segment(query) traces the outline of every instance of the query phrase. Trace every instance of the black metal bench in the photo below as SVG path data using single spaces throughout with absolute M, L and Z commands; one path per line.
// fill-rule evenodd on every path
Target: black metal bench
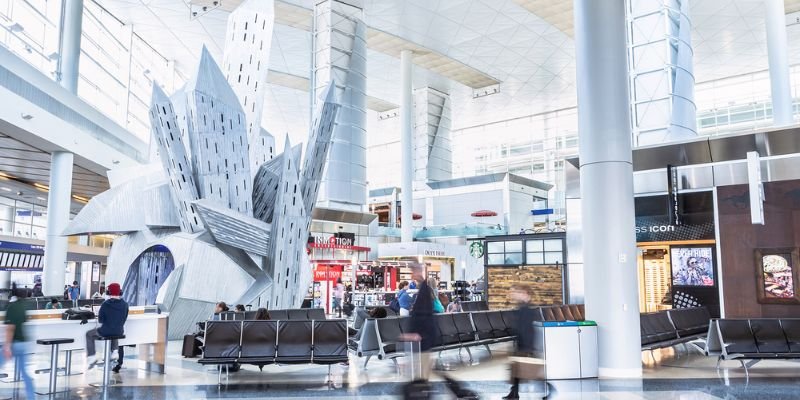
M 653 351 L 658 349 L 672 347 L 678 345 L 692 345 L 700 351 L 706 353 L 706 346 L 705 340 L 708 335 L 711 317 L 707 308 L 703 307 L 695 307 L 682 309 L 674 309 L 650 313 L 640 313 L 640 324 L 641 346 L 642 351 L 649 351 L 654 360 Z
M 347 345 L 348 341 L 347 322 L 341 318 L 336 320 L 280 320 L 258 321 L 210 321 L 206 323 L 205 341 L 202 358 L 197 361 L 201 364 L 209 365 L 227 366 L 235 363 L 255 365 L 262 369 L 264 365 L 275 364 L 317 364 L 329 366 L 328 376 L 330 381 L 330 365 L 348 361 Z M 221 383 L 221 366 L 217 383 Z
M 755 318 L 753 319 L 713 319 L 709 335 L 709 344 L 707 348 L 708 355 L 718 355 L 717 368 L 718 370 L 722 361 L 731 360 L 738 360 L 744 369 L 747 377 L 749 377 L 748 367 L 761 360 L 768 359 L 800 359 L 800 319 L 780 318 Z M 752 363 L 745 363 L 745 360 L 755 361 Z

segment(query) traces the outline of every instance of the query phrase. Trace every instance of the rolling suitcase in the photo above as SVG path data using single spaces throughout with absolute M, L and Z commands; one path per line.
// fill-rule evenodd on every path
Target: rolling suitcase
M 403 387 L 403 391 L 402 395 L 404 399 L 415 400 L 432 399 L 432 390 L 428 381 L 423 379 L 421 354 L 419 341 L 408 341 L 403 343 L 405 358 L 401 368 L 401 375 L 407 382 Z
M 430 383 L 424 379 L 423 363 L 420 348 L 420 342 L 404 342 L 405 363 L 402 365 L 401 373 L 404 379 L 408 381 L 403 387 L 403 398 L 419 400 L 433 398 L 434 390 Z M 448 376 L 442 375 L 445 381 L 445 386 L 459 399 L 477 399 L 480 397 L 476 393 L 464 388 L 461 383 L 452 379 Z

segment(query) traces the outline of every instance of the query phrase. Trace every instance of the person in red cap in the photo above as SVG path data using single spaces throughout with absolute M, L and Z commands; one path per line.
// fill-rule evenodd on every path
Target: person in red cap
M 119 336 L 124 335 L 124 325 L 128 316 L 128 304 L 121 297 L 122 292 L 119 283 L 110 283 L 105 290 L 108 297 L 101 305 L 97 321 L 101 325 L 95 329 L 89 330 L 86 334 L 86 342 L 87 364 L 89 369 L 93 368 L 97 362 L 95 346 L 95 340 L 100 337 Z M 111 342 L 112 350 L 116 351 L 119 342 L 115 340 Z

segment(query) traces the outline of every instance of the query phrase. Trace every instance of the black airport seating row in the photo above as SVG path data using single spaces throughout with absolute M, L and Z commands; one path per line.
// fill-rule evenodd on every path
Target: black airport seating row
M 299 309 L 283 309 L 269 310 L 270 320 L 279 320 L 283 321 L 288 320 L 325 320 L 326 316 L 323 308 L 301 308 Z M 219 313 L 219 320 L 225 320 L 241 321 L 250 320 L 254 320 L 257 312 L 258 311 L 252 311 L 238 312 L 231 311 Z
M 516 335 L 516 324 L 513 310 L 503 310 L 501 311 L 481 311 L 440 314 L 435 315 L 440 334 L 439 344 L 432 351 L 442 351 L 463 348 L 471 355 L 469 348 L 473 346 L 483 346 L 490 352 L 489 344 L 513 340 Z M 410 321 L 409 317 L 392 317 L 381 319 L 368 319 L 361 329 L 357 340 L 352 340 L 349 347 L 360 357 L 366 357 L 365 367 L 373 355 L 381 359 L 393 359 L 405 355 L 401 344 L 398 340 L 401 334 L 411 333 Z M 552 306 L 534 307 L 534 320 L 547 321 L 584 320 L 583 305 Z
M 256 365 L 262 367 L 268 364 L 320 364 L 327 365 L 348 361 L 347 342 L 348 336 L 346 319 L 329 320 L 212 321 L 207 322 L 202 357 L 198 362 L 205 365 L 225 365 L 235 363 Z
M 542 320 L 549 321 L 585 320 L 584 305 L 580 304 L 567 304 L 565 305 L 560 305 L 540 306 L 536 307 L 541 315 Z M 463 312 L 484 311 L 489 311 L 488 303 L 484 301 L 466 301 L 461 303 Z
M 691 342 L 706 337 L 709 327 L 710 315 L 708 309 L 704 307 L 674 309 L 657 312 L 640 314 L 641 350 L 653 350 Z
M 795 359 L 800 358 L 800 319 L 792 318 L 771 319 L 767 318 L 759 318 L 757 319 L 717 319 L 711 322 L 716 325 L 716 329 L 721 349 L 717 365 L 719 369 L 719 361 L 726 360 L 740 360 L 747 373 L 747 365 L 742 360 L 785 359 Z
M 543 306 L 537 307 L 542 315 L 542 321 L 581 321 L 585 320 L 585 310 L 583 304 L 567 304 L 563 305 L 559 305 Z
M 479 345 L 483 346 L 515 339 L 510 326 L 513 326 L 513 311 L 478 311 L 472 312 L 438 314 L 434 316 L 440 335 L 438 343 L 431 351 L 442 351 L 460 348 L 466 348 Z M 379 359 L 394 359 L 405 355 L 400 338 L 402 334 L 414 333 L 410 325 L 411 319 L 406 317 L 376 319 L 376 329 L 378 349 L 377 355 Z

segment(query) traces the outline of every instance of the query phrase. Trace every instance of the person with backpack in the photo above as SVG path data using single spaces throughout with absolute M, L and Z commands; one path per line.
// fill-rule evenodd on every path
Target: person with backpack
M 124 325 L 127 319 L 129 310 L 128 305 L 121 297 L 121 286 L 117 283 L 111 283 L 107 288 L 108 299 L 103 302 L 98 313 L 97 320 L 100 326 L 86 332 L 86 344 L 87 364 L 89 369 L 93 368 L 97 362 L 96 355 L 96 345 L 95 341 L 98 337 L 115 336 L 119 336 L 124 335 Z M 116 352 L 118 347 L 118 341 L 114 340 L 111 344 L 113 350 Z

